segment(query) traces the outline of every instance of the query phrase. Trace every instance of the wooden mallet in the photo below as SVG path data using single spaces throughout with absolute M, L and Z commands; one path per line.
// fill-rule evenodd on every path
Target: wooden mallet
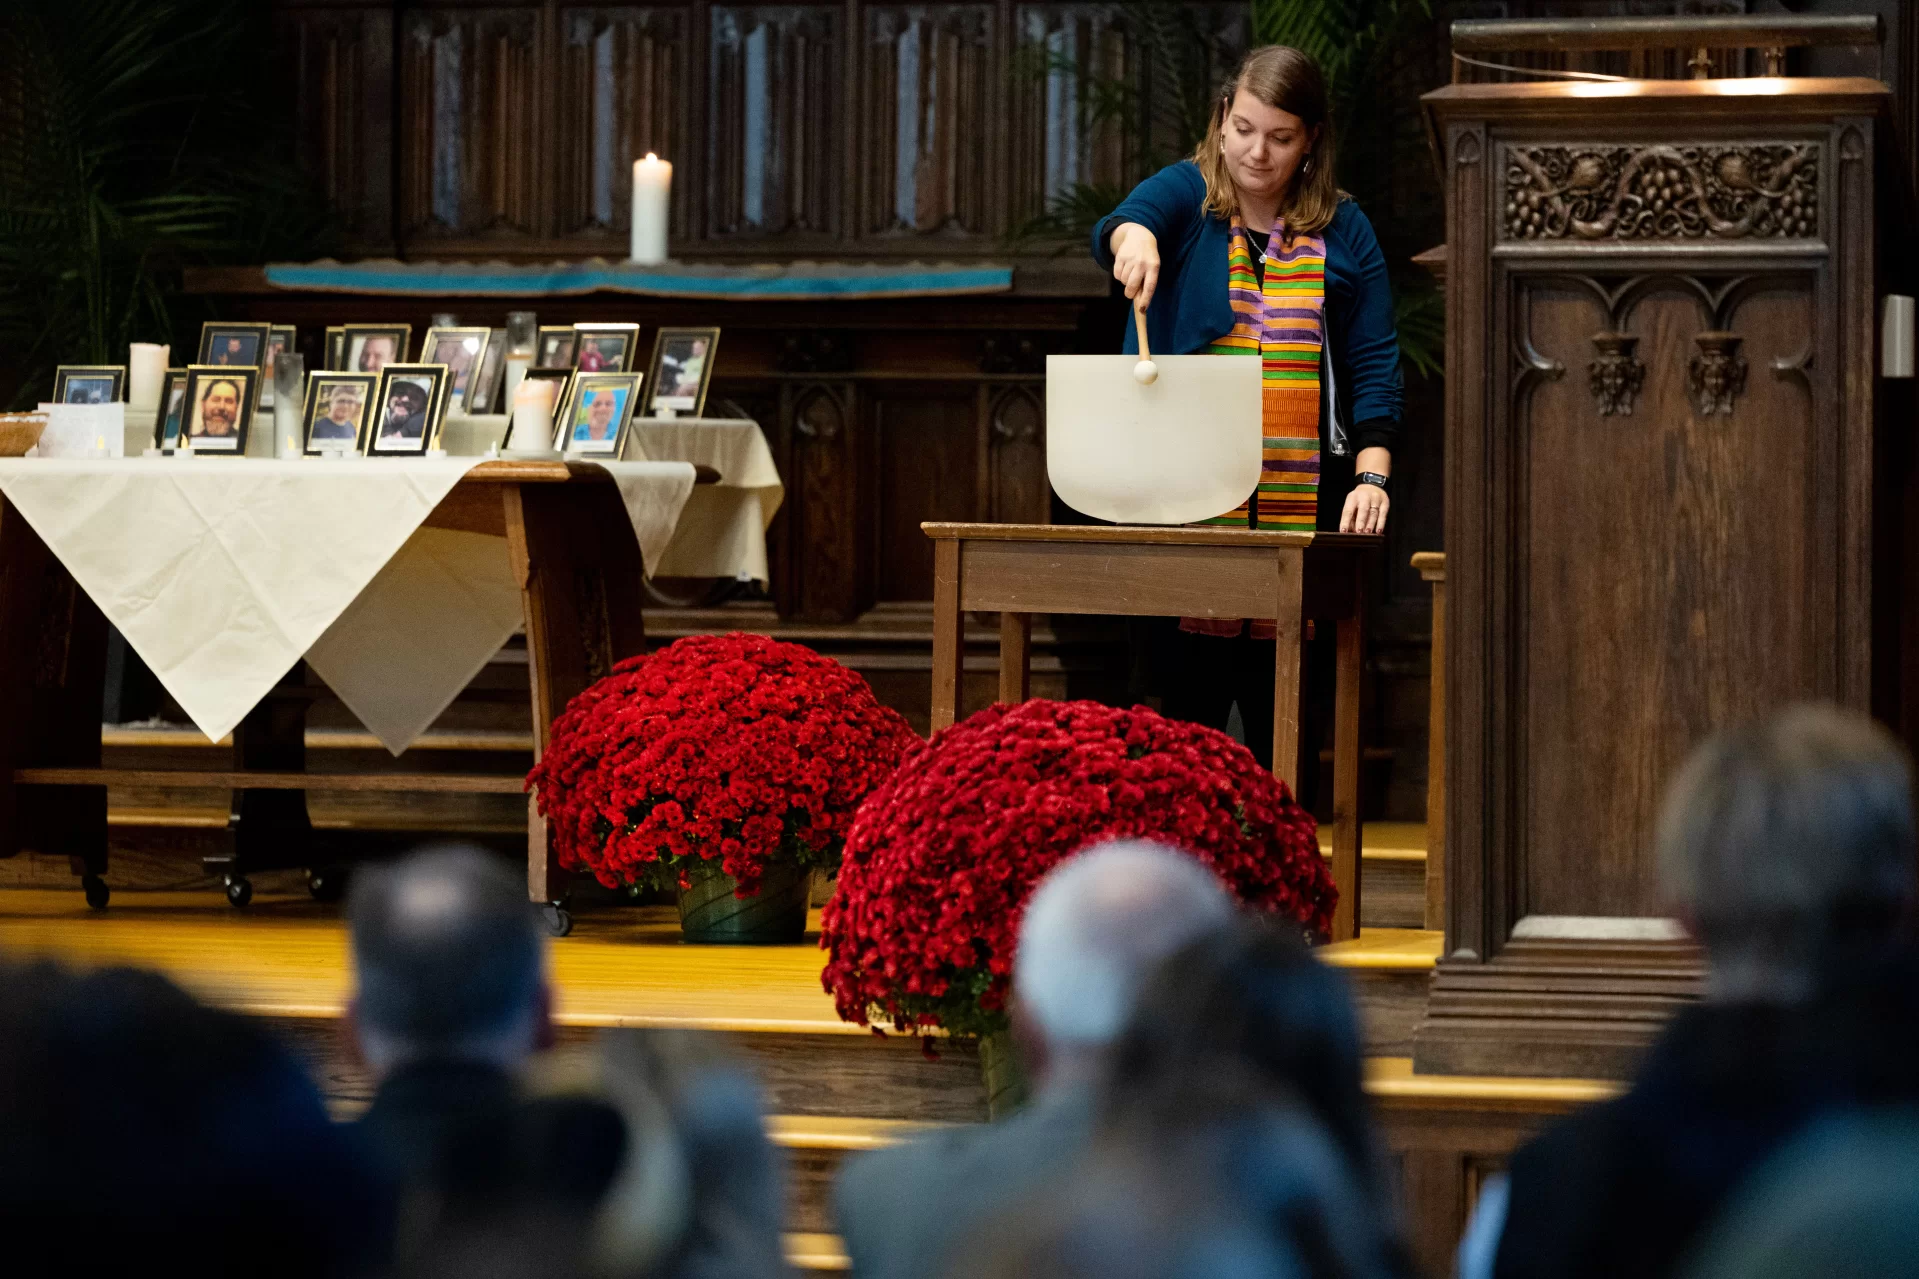
M 1145 385 L 1153 383 L 1157 376 L 1157 368 L 1152 359 L 1147 334 L 1145 307 L 1137 307 L 1135 311 L 1135 315 L 1139 354 L 1140 358 L 1133 371 L 1133 375 L 1138 383 Z

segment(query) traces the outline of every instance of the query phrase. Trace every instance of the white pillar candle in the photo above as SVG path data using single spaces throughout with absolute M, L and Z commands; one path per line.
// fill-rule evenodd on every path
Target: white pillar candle
M 553 450 L 553 419 L 556 384 L 552 380 L 544 379 L 523 382 L 517 387 L 514 395 L 512 424 L 508 449 L 517 452 L 540 452 Z
M 501 403 L 506 406 L 506 411 L 510 413 L 516 404 L 517 391 L 530 365 L 533 357 L 529 354 L 510 353 L 505 357 L 504 388 Z
M 153 412 L 157 410 L 162 392 L 170 350 L 169 346 L 144 343 L 132 343 L 129 350 L 128 371 L 128 404 L 134 412 Z
M 658 265 L 667 261 L 667 241 L 672 165 L 649 152 L 644 158 L 634 163 L 631 227 L 631 261 L 647 265 Z

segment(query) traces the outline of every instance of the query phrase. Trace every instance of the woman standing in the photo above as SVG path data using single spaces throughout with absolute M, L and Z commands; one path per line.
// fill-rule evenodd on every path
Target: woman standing
M 1393 303 L 1383 256 L 1366 216 L 1336 185 L 1334 138 L 1321 71 L 1308 56 L 1287 46 L 1270 46 L 1250 52 L 1215 104 L 1207 133 L 1192 157 L 1145 179 L 1093 232 L 1093 257 L 1119 280 L 1136 309 L 1144 309 L 1154 351 L 1249 356 L 1262 359 L 1263 473 L 1257 489 L 1241 506 L 1206 523 L 1262 528 L 1382 533 L 1389 510 L 1388 480 L 1400 426 L 1402 392 Z M 1270 767 L 1272 624 L 1215 618 L 1182 621 L 1166 701 L 1166 713 L 1224 728 L 1237 702 L 1247 744 Z M 1317 736 L 1308 724 L 1302 791 L 1309 795 L 1316 778 Z M 1314 678 L 1305 708 L 1314 712 L 1326 681 Z M 1123 349 L 1138 349 L 1130 322 Z

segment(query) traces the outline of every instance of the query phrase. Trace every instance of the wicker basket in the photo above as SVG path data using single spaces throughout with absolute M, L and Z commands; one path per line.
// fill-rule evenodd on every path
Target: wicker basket
M 43 413 L 16 413 L 12 414 L 0 414 L 0 457 L 22 457 L 37 444 L 47 424 L 47 416 Z

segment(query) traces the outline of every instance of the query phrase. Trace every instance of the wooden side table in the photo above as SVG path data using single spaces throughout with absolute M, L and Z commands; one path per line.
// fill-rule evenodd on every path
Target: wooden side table
M 229 900 L 242 906 L 251 895 L 247 871 L 316 865 L 305 794 L 317 790 L 521 794 L 525 779 L 519 774 L 312 773 L 305 770 L 305 689 L 286 687 L 266 697 L 234 731 L 234 767 L 226 770 L 114 769 L 100 767 L 106 621 L 25 520 L 0 500 L 0 858 L 28 849 L 67 855 L 96 907 L 107 902 L 107 786 L 168 786 L 231 789 L 230 846 L 207 869 L 225 875 Z M 619 660 L 644 651 L 641 554 L 617 490 L 606 470 L 589 462 L 487 461 L 473 468 L 429 516 L 424 525 L 501 536 L 522 591 L 536 760 L 547 747 L 554 715 Z M 550 848 L 544 821 L 528 796 L 527 857 L 529 897 L 546 906 L 549 926 L 562 935 L 570 928 L 562 875 Z
M 921 528 L 936 544 L 931 721 L 934 732 L 955 722 L 962 663 L 962 616 L 969 611 L 1001 612 L 1000 701 L 1021 702 L 1029 696 L 1028 645 L 1033 613 L 1274 619 L 1277 627 L 1273 729 L 1273 773 L 1295 791 L 1298 783 L 1301 649 L 1308 622 L 1333 622 L 1337 635 L 1335 711 L 1333 875 L 1341 893 L 1331 934 L 1336 941 L 1357 936 L 1360 900 L 1361 812 L 1360 681 L 1363 658 L 1364 571 L 1369 558 L 1384 542 L 1379 535 L 1290 533 L 1220 528 L 923 523 Z

